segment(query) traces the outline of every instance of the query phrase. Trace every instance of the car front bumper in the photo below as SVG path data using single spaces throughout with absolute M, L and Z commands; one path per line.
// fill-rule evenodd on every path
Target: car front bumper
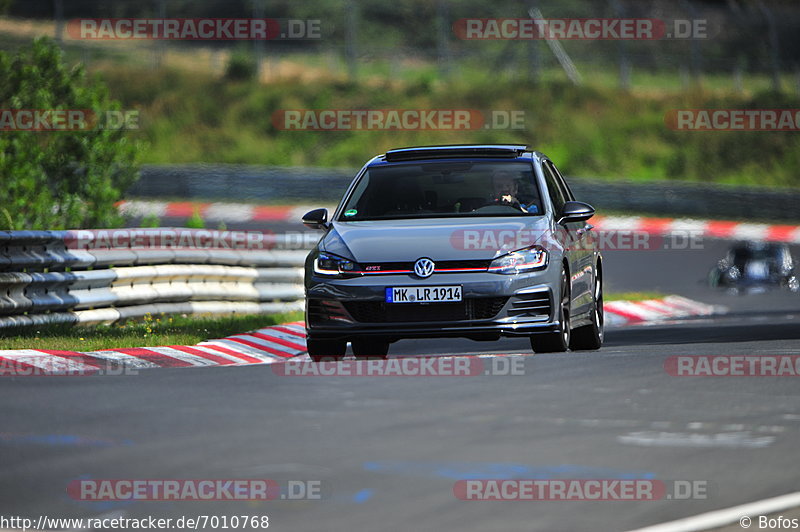
M 352 278 L 324 278 L 307 271 L 306 291 L 306 323 L 309 336 L 316 339 L 352 340 L 357 338 L 380 337 L 393 341 L 406 338 L 459 337 L 490 340 L 503 336 L 525 336 L 557 330 L 559 325 L 554 316 L 554 303 L 559 294 L 553 294 L 553 286 L 559 286 L 561 272 L 556 268 L 548 268 L 523 274 L 506 275 L 482 272 L 436 274 L 424 280 L 411 275 L 369 275 Z M 421 286 L 442 286 L 459 285 L 462 289 L 462 303 L 385 303 L 386 287 Z

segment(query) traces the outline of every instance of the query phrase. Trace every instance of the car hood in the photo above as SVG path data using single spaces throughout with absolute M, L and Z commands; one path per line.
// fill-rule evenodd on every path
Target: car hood
M 413 261 L 424 256 L 435 260 L 469 260 L 490 259 L 514 250 L 530 246 L 544 239 L 549 226 L 549 220 L 544 216 L 525 217 L 492 217 L 448 219 L 413 219 L 343 222 L 333 222 L 332 227 L 320 243 L 320 249 L 361 262 L 394 262 Z

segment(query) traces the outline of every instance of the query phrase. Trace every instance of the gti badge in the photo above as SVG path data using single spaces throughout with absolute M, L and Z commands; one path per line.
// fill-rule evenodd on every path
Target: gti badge
M 426 278 L 431 276 L 434 271 L 435 264 L 431 259 L 427 258 L 420 258 L 415 262 L 414 267 L 414 271 L 416 275 L 422 278 Z

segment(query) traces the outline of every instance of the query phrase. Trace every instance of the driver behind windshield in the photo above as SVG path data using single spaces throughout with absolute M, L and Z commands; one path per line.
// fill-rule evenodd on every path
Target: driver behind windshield
M 524 212 L 528 212 L 528 206 L 521 203 L 517 197 L 518 193 L 519 185 L 517 180 L 512 172 L 503 170 L 496 170 L 491 176 L 493 192 L 490 202 L 495 204 L 506 205 L 522 210 Z

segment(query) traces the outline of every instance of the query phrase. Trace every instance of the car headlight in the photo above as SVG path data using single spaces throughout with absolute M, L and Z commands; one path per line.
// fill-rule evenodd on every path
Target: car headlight
M 739 279 L 741 275 L 741 273 L 738 267 L 734 266 L 731 266 L 725 273 L 727 279 L 731 281 L 735 281 Z
M 316 274 L 332 276 L 337 276 L 358 273 L 357 265 L 352 261 L 338 256 L 327 253 L 320 253 L 314 260 L 313 268 Z
M 516 274 L 542 268 L 547 265 L 547 251 L 538 245 L 528 248 L 515 251 L 494 259 L 490 265 L 488 271 L 493 273 L 508 274 Z

